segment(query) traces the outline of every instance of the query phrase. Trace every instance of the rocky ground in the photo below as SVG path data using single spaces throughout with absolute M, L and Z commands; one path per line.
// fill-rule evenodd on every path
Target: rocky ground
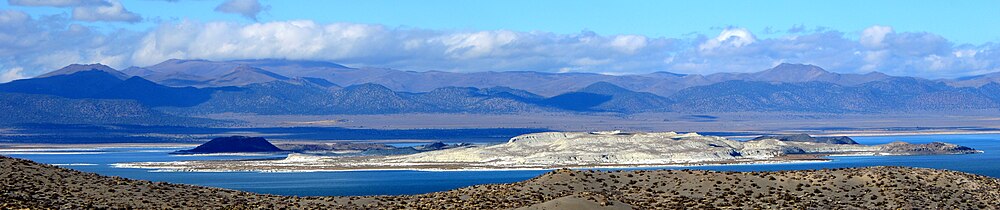
M 776 208 L 801 209 L 892 209 L 908 208 L 963 209 L 1000 209 L 1000 179 L 952 171 L 899 167 L 884 167 L 768 172 L 719 172 L 695 170 L 601 171 L 556 170 L 532 179 L 516 183 L 481 185 L 434 193 L 400 196 L 302 197 L 264 195 L 223 189 L 110 177 L 51 166 L 14 158 L 0 157 L 0 209 L 43 208 L 68 209 L 121 208 L 156 209 L 308 209 L 320 208 L 351 209 L 619 209 L 737 208 L 741 209 Z

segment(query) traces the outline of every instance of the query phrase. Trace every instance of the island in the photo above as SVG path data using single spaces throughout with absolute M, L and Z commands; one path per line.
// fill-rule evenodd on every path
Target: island
M 751 140 L 756 140 L 775 139 L 781 141 L 811 142 L 819 143 L 838 144 L 859 144 L 851 138 L 846 136 L 819 137 L 814 137 L 807 134 L 792 134 L 788 135 L 765 135 L 757 137 Z
M 793 138 L 767 137 L 744 141 L 738 141 L 716 136 L 707 136 L 696 133 L 603 131 L 605 132 L 547 132 L 527 134 L 514 137 L 502 144 L 483 146 L 473 145 L 401 155 L 339 156 L 292 153 L 284 159 L 225 161 L 210 160 L 206 161 L 151 162 L 116 163 L 114 167 L 154 169 L 164 171 L 322 171 L 389 169 L 433 170 L 590 168 L 603 167 L 617 168 L 717 164 L 743 164 L 806 161 L 828 161 L 823 156 L 838 155 L 912 155 L 969 154 L 983 152 L 968 147 L 938 142 L 923 144 L 913 144 L 900 142 L 878 145 L 845 144 L 843 139 L 830 144 L 827 140 L 818 141 L 814 138 Z
M 170 153 L 177 155 L 196 155 L 219 154 L 250 153 L 291 153 L 312 154 L 330 156 L 374 156 L 397 155 L 413 154 L 423 152 L 462 147 L 471 146 L 471 144 L 464 143 L 452 144 L 447 144 L 440 142 L 435 142 L 423 145 L 403 147 L 397 147 L 385 144 L 375 143 L 337 142 L 324 142 L 320 141 L 306 142 L 286 142 L 274 144 L 262 137 L 234 136 L 215 138 L 192 149 L 186 150 L 180 150 Z
M 282 152 L 286 151 L 275 146 L 265 139 L 261 137 L 233 136 L 228 137 L 223 137 L 215 138 L 190 150 L 181 150 L 171 153 L 174 154 L 202 154 L 225 153 L 263 153 Z

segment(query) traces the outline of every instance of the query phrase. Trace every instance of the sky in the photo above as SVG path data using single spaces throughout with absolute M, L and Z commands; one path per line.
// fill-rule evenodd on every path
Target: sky
M 101 63 L 120 69 L 132 66 L 149 66 L 171 58 L 220 60 L 274 58 L 329 61 L 356 67 L 380 67 L 419 71 L 437 70 L 459 72 L 500 71 L 587 72 L 610 74 L 639 74 L 660 71 L 693 74 L 760 71 L 784 62 L 812 64 L 839 73 L 863 73 L 878 71 L 892 75 L 934 78 L 954 78 L 1000 71 L 1000 11 L 1000 1 L 565 1 L 559 0 L 537 1 L 426 1 L 164 0 L 5 0 L 0 5 L 0 82 L 35 76 L 74 63 Z

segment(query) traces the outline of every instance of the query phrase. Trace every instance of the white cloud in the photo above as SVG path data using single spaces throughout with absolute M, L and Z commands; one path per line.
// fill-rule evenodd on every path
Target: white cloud
M 571 62 L 571 64 L 579 66 L 592 66 L 608 64 L 612 62 L 614 62 L 610 59 L 595 59 L 587 57 L 583 58 L 577 59 Z
M 890 57 L 890 52 L 885 50 L 879 50 L 877 51 L 868 51 L 863 54 L 864 65 L 860 67 L 862 71 L 877 71 L 881 65 L 883 61 Z
M 745 46 L 756 42 L 756 39 L 752 33 L 748 30 L 744 28 L 727 28 L 722 31 L 716 38 L 707 40 L 699 46 L 699 50 L 704 52 L 708 52 L 716 49 L 722 47 L 730 47 L 737 48 Z
M 975 50 L 964 49 L 962 50 L 957 50 L 953 51 L 953 55 L 958 58 L 973 57 L 979 52 Z
M 15 80 L 20 79 L 27 78 L 26 76 L 22 74 L 23 68 L 17 67 L 9 69 L 1 74 L 0 75 L 0 83 L 4 83 Z
M 520 32 L 504 30 L 470 31 L 440 31 L 405 28 L 389 28 L 379 25 L 342 23 L 323 24 L 307 21 L 281 21 L 247 24 L 239 24 L 228 22 L 215 22 L 205 23 L 190 21 L 175 22 L 161 25 L 143 37 L 130 58 L 134 65 L 150 65 L 172 58 L 193 58 L 218 60 L 237 59 L 276 58 L 326 60 L 352 64 L 421 70 L 483 71 L 488 70 L 527 70 L 556 71 L 565 67 L 582 71 L 597 70 L 631 71 L 637 69 L 652 69 L 662 67 L 659 63 L 632 62 L 627 60 L 649 57 L 657 59 L 665 57 L 674 42 L 669 39 L 630 35 L 622 36 L 600 36 L 589 32 L 567 35 L 537 32 Z M 663 50 L 644 54 L 636 54 L 644 49 L 656 49 Z
M 264 11 L 269 9 L 269 6 L 262 6 L 258 0 L 227 0 L 215 8 L 215 11 L 219 12 L 228 13 L 238 14 L 243 16 L 249 19 L 256 21 L 260 12 Z
M 82 6 L 73 8 L 72 17 L 75 20 L 95 22 L 99 21 L 120 22 L 125 22 L 134 23 L 142 20 L 141 16 L 125 9 L 121 3 L 117 0 L 110 0 L 110 6 Z
M 936 71 L 937 70 L 945 70 L 949 65 L 950 67 L 950 60 L 944 57 L 936 55 L 929 55 L 924 58 L 924 61 L 928 63 L 928 69 Z
M 633 35 L 617 35 L 614 39 L 610 44 L 614 48 L 622 52 L 629 53 L 633 53 L 647 46 L 647 37 L 643 36 Z
M 172 58 L 199 58 L 220 60 L 242 58 L 275 58 L 332 60 L 353 58 L 375 52 L 369 49 L 378 47 L 380 38 L 389 34 L 384 27 L 375 25 L 353 24 L 334 24 L 324 25 L 309 21 L 290 21 L 259 23 L 244 25 L 222 22 L 204 23 L 185 21 L 179 23 L 162 25 L 144 37 L 132 57 L 137 65 L 150 65 Z
M 111 3 L 105 0 L 8 0 L 8 5 L 19 6 L 37 6 L 60 7 L 67 7 L 90 6 L 111 6 Z
M 494 56 L 501 52 L 500 48 L 504 47 L 518 39 L 518 34 L 510 31 L 483 31 L 474 33 L 461 33 L 451 35 L 434 40 L 439 41 L 447 47 L 445 53 L 455 58 L 461 58 L 466 59 L 487 56 Z
M 870 48 L 879 48 L 884 47 L 885 44 L 883 43 L 887 35 L 893 33 L 892 27 L 876 25 L 863 29 L 859 42 L 864 46 Z
M 25 22 L 30 20 L 32 18 L 26 13 L 21 11 L 13 10 L 0 10 L 0 27 L 7 26 L 14 26 L 22 24 Z
M 276 58 L 331 61 L 359 67 L 369 66 L 414 70 L 438 70 L 463 72 L 525 70 L 559 72 L 590 72 L 643 73 L 657 71 L 670 71 L 681 73 L 751 72 L 773 67 L 776 63 L 785 62 L 814 64 L 836 72 L 861 73 L 880 71 L 895 75 L 931 77 L 954 77 L 1000 70 L 1000 44 L 956 45 L 934 33 L 891 32 L 891 28 L 872 27 L 867 36 L 855 38 L 834 30 L 815 30 L 774 38 L 757 38 L 745 28 L 730 28 L 711 38 L 703 35 L 683 38 L 652 37 L 636 35 L 601 35 L 587 31 L 571 34 L 501 30 L 455 31 L 412 28 L 396 28 L 372 24 L 334 23 L 328 24 L 305 20 L 264 22 L 258 23 L 179 21 L 164 21 L 150 31 L 98 30 L 85 25 L 76 25 L 66 14 L 34 18 L 17 10 L 0 10 L 0 67 L 23 67 L 14 75 L 33 76 L 74 63 L 104 63 L 116 68 L 152 65 L 171 58 L 220 60 Z

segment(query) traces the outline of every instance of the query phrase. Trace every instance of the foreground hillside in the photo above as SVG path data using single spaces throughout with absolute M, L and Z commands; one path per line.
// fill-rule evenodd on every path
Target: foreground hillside
M 14 158 L 0 157 L 0 209 L 23 208 L 51 208 L 72 209 L 95 208 L 129 208 L 152 209 L 260 208 L 267 209 L 285 208 L 392 209 L 491 209 L 524 208 L 530 209 L 567 208 L 649 209 L 654 208 L 820 208 L 824 209 L 885 208 L 993 209 L 1000 207 L 1000 179 L 952 171 L 897 167 L 881 167 L 796 171 L 762 172 L 720 172 L 688 170 L 622 171 L 591 171 L 557 170 L 526 181 L 508 184 L 479 185 L 443 192 L 402 196 L 314 197 L 296 197 L 264 195 L 222 189 L 109 177 L 51 166 Z

